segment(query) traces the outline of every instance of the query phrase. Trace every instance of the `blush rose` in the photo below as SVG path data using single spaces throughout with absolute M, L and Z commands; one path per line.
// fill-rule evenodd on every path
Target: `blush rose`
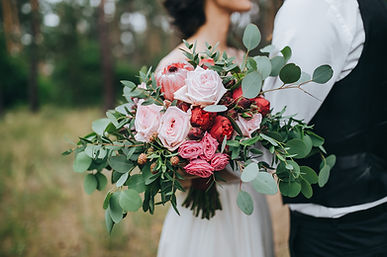
M 262 121 L 262 117 L 261 113 L 256 113 L 258 114 L 254 114 L 251 119 L 245 119 L 240 116 L 239 115 L 238 120 L 236 120 L 237 125 L 239 126 L 244 136 L 251 137 L 252 133 L 259 129 Z
M 159 112 L 162 110 L 162 106 L 158 106 L 154 104 L 148 105 L 141 105 L 145 101 L 141 99 L 138 104 L 135 120 L 135 128 L 136 132 L 135 139 L 141 142 L 149 142 L 153 134 L 158 131 L 162 114 Z
M 187 73 L 187 77 L 185 81 L 185 85 L 175 92 L 174 98 L 194 105 L 205 106 L 210 105 L 217 104 L 225 93 L 227 91 L 223 85 L 222 80 L 218 74 L 218 73 L 212 70 L 206 70 L 197 65 L 195 70 Z
M 184 167 L 186 173 L 190 174 L 191 175 L 198 176 L 204 178 L 210 177 L 213 173 L 214 169 L 207 161 L 200 159 L 195 159 L 191 161 L 190 162 L 190 163 Z
M 175 106 L 172 106 L 167 109 L 165 113 L 161 116 L 160 126 L 158 130 L 158 136 L 164 147 L 172 151 L 176 150 L 185 140 L 190 130 L 190 125 L 191 111 L 185 112 L 181 110 Z

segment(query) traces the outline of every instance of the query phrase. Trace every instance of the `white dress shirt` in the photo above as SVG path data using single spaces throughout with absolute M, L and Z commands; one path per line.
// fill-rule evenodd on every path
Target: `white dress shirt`
M 356 66 L 360 57 L 365 40 L 365 34 L 357 0 L 286 0 L 276 16 L 275 20 L 272 44 L 279 50 L 286 46 L 290 46 L 293 53 L 289 61 L 295 63 L 300 66 L 302 70 L 312 75 L 315 68 L 324 64 L 328 64 L 333 68 L 334 72 L 332 79 L 325 84 L 308 83 L 302 87 L 321 101 L 314 98 L 297 89 L 288 89 L 266 93 L 266 97 L 270 102 L 275 111 L 280 111 L 283 107 L 287 106 L 286 114 L 297 114 L 296 118 L 303 119 L 307 123 L 313 118 L 335 83 L 348 75 Z M 290 209 L 312 216 L 319 217 L 337 218 L 356 211 L 371 208 L 387 201 L 387 196 L 375 202 L 342 208 L 331 208 L 315 204 L 289 204 Z M 282 83 L 278 78 L 269 77 L 264 84 L 263 90 L 281 87 Z

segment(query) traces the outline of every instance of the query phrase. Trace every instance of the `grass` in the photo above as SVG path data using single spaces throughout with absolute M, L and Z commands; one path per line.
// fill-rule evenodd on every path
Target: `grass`
M 156 256 L 157 245 L 167 207 L 158 207 L 154 216 L 144 214 L 140 212 L 131 214 L 118 226 L 114 230 L 111 238 L 107 234 L 104 222 L 104 212 L 101 206 L 106 192 L 97 192 L 89 196 L 84 193 L 82 175 L 72 171 L 72 164 L 73 156 L 62 157 L 60 153 L 72 146 L 70 142 L 76 142 L 76 135 L 85 135 L 90 129 L 91 121 L 101 117 L 101 113 L 96 109 L 68 110 L 51 107 L 45 107 L 37 114 L 32 114 L 23 109 L 16 110 L 6 113 L 0 121 L 0 133 L 1 137 L 0 156 L 0 256 L 5 257 L 25 256 L 30 257 L 44 256 L 68 257 L 72 256 L 99 257 L 107 256 L 112 257 L 145 257 Z M 287 257 L 286 236 L 281 232 L 286 223 L 280 214 L 274 228 L 275 232 L 280 231 L 276 235 L 276 249 L 278 257 Z M 271 209 L 278 213 L 278 199 L 268 200 L 273 203 Z

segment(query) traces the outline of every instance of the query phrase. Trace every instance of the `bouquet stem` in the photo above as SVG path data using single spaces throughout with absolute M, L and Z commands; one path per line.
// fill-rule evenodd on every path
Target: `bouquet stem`
M 211 183 L 208 178 L 204 179 L 205 178 L 199 178 L 197 179 L 193 179 L 192 184 L 187 196 L 182 205 L 187 208 L 191 209 L 197 218 L 201 213 L 201 218 L 204 219 L 204 218 L 208 219 L 212 218 L 215 214 L 216 210 L 220 210 L 222 209 L 220 201 L 219 196 L 215 183 Z

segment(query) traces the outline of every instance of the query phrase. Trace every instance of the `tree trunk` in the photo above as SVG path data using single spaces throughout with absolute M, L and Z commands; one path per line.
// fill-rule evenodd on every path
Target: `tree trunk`
M 2 11 L 4 31 L 6 41 L 6 45 L 7 49 L 10 54 L 19 53 L 21 49 L 20 38 L 21 34 L 19 21 L 17 9 L 13 0 L 2 0 Z
M 32 41 L 30 47 L 29 55 L 30 60 L 29 81 L 29 106 L 31 111 L 35 112 L 39 109 L 38 98 L 38 61 L 39 63 L 38 56 L 38 48 L 37 39 L 39 32 L 39 9 L 38 0 L 29 0 L 32 8 L 31 13 L 31 29 Z
M 103 79 L 104 97 L 104 109 L 106 110 L 110 109 L 114 107 L 115 100 L 115 96 L 113 80 L 113 63 L 111 49 L 110 37 L 109 32 L 108 25 L 105 20 L 105 16 L 104 9 L 105 0 L 101 0 L 100 5 L 98 9 L 98 22 L 99 40 L 101 60 L 101 67 Z

